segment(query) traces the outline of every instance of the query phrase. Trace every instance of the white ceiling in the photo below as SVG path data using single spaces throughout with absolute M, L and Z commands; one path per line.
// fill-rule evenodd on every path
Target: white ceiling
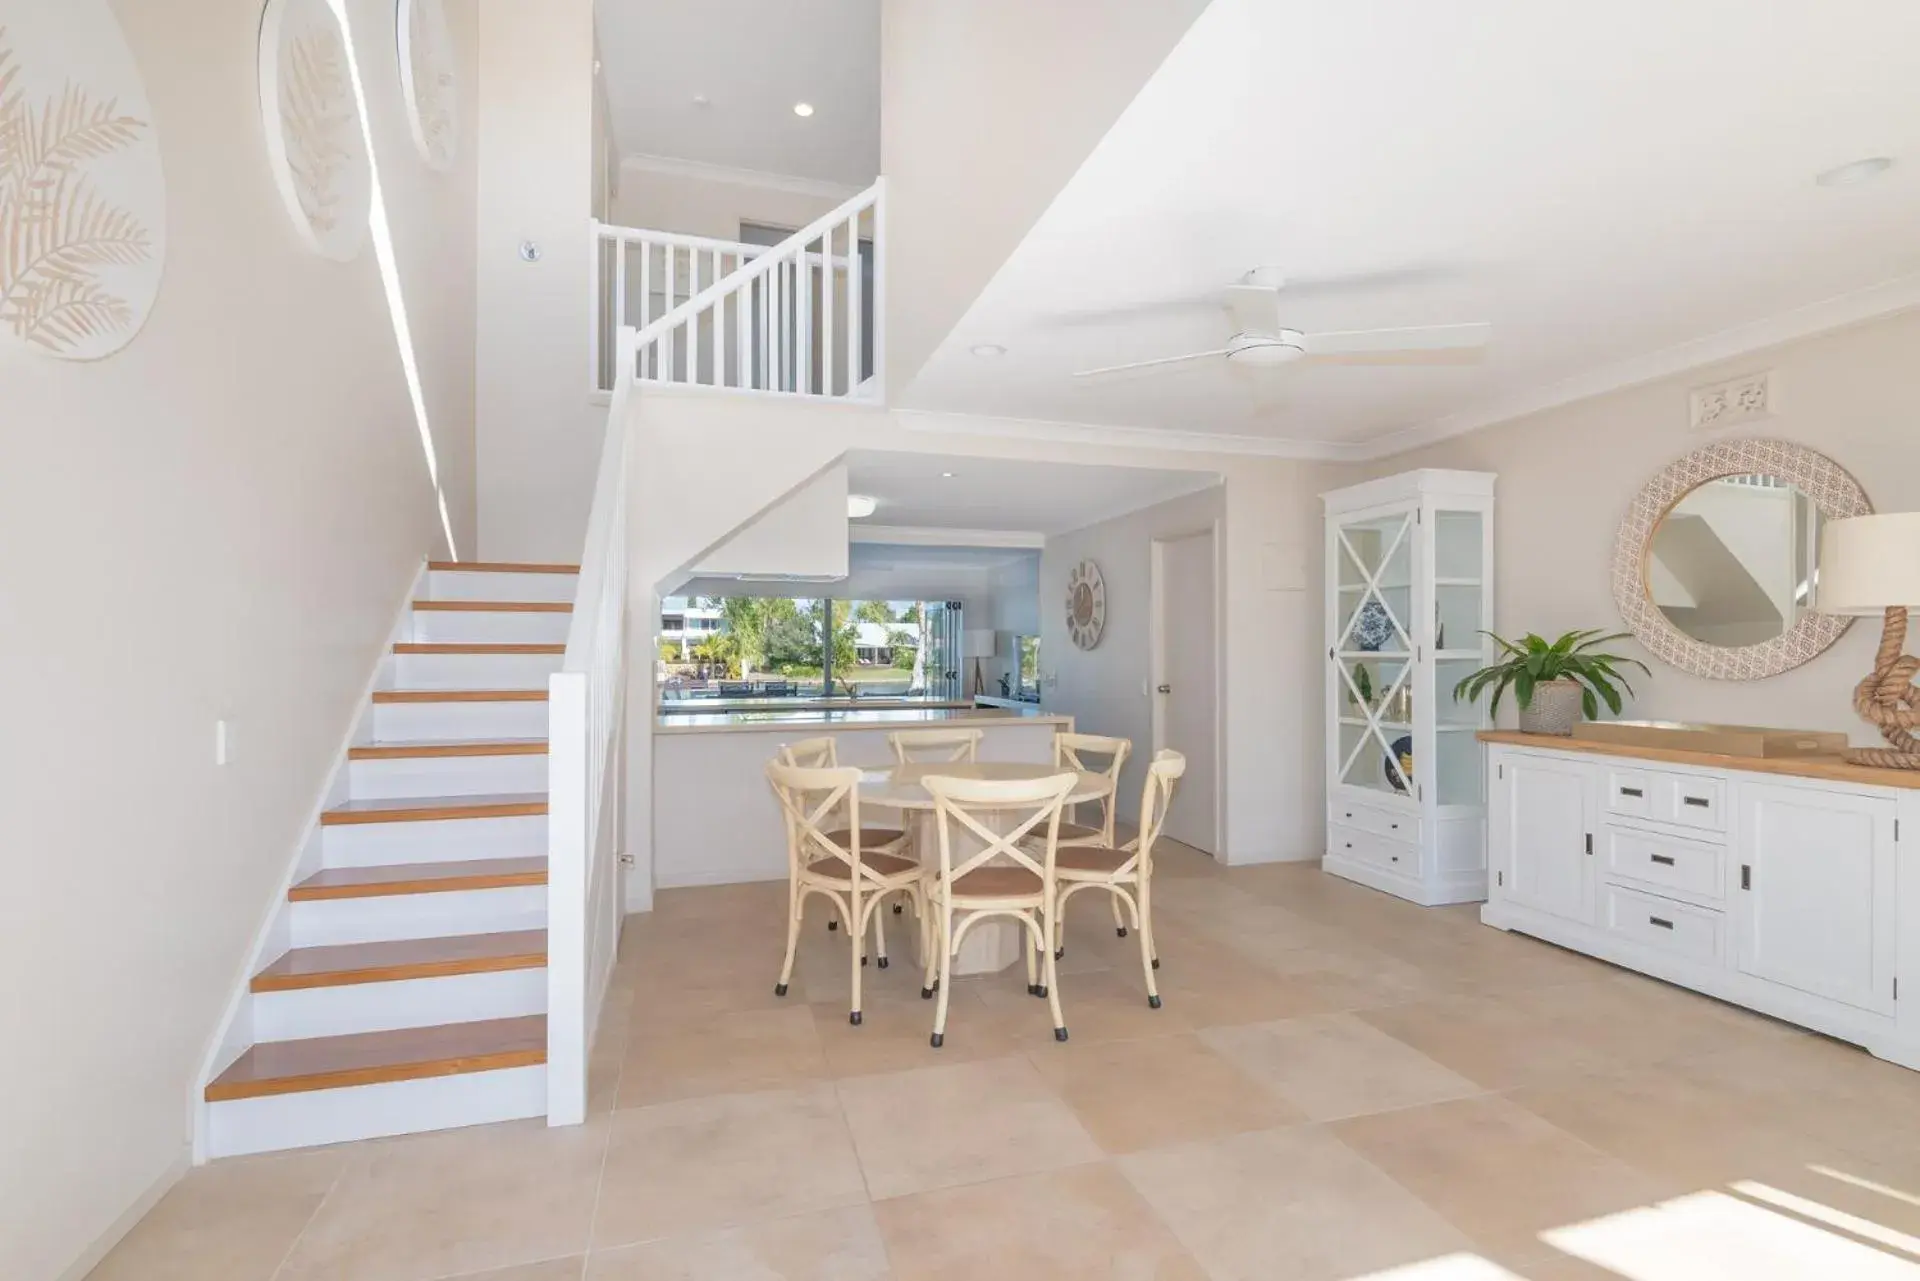
M 1821 4 L 1755 5 L 1749 0 L 1214 0 L 909 387 L 902 403 L 918 408 L 1257 437 L 1339 455 L 1461 430 L 1591 391 L 1920 301 L 1920 5 L 1906 0 L 1824 0 Z M 1484 362 L 1468 368 L 1305 366 L 1254 372 L 1213 361 L 1083 383 L 1071 370 L 1223 346 L 1232 331 L 1223 309 L 1166 301 L 1209 298 L 1254 265 L 1275 265 L 1294 281 L 1285 323 L 1308 331 L 1491 321 L 1494 339 Z M 1817 187 L 1815 173 L 1875 154 L 1898 158 L 1890 173 L 1857 188 Z M 998 361 L 969 354 L 981 342 L 1009 348 Z
M 867 186 L 878 173 L 880 142 L 880 0 L 596 0 L 599 51 L 618 145 L 624 155 L 644 154 L 859 187 Z M 791 108 L 802 100 L 815 106 L 812 118 L 797 118 Z
M 1060 534 L 1208 487 L 1220 481 L 1217 472 L 1117 467 L 875 451 L 853 451 L 847 457 L 849 492 L 873 496 L 880 504 L 872 517 L 852 522 L 853 529 L 874 526 Z
M 983 573 L 1021 562 L 1038 561 L 1039 551 L 989 547 L 900 544 L 857 542 L 849 546 L 850 573 L 897 571 L 922 571 L 933 570 Z

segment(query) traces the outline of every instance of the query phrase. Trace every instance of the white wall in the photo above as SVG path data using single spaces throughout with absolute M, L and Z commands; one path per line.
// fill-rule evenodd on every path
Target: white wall
M 856 188 L 726 170 L 703 171 L 696 166 L 667 166 L 629 159 L 621 163 L 612 221 L 618 225 L 738 241 L 742 222 L 798 230 L 858 193 Z
M 1665 464 L 1728 433 L 1694 433 L 1688 427 L 1688 388 L 1767 368 L 1776 370 L 1781 409 L 1777 417 L 1736 433 L 1793 440 L 1828 455 L 1858 478 L 1878 511 L 1920 510 L 1920 382 L 1911 374 L 1915 352 L 1920 350 L 1920 313 L 1908 313 L 1524 418 L 1369 467 L 1374 476 L 1414 467 L 1453 467 L 1498 472 L 1496 523 L 1496 629 L 1504 636 L 1533 630 L 1551 636 L 1572 628 L 1620 626 L 1608 579 L 1616 528 L 1639 489 Z M 1855 626 L 1833 649 L 1798 670 L 1759 682 L 1719 682 L 1693 677 L 1658 662 L 1626 715 L 1846 731 L 1863 744 L 1875 738 L 1851 709 L 1851 688 L 1871 667 L 1880 628 L 1870 621 Z M 1646 657 L 1637 643 L 1623 642 L 1623 652 Z
M 1007 676 L 1010 686 L 1017 661 L 1014 638 L 1019 635 L 1038 635 L 1041 629 L 1040 577 L 1041 559 L 1036 555 L 1022 558 L 992 570 L 988 576 L 993 604 L 991 623 L 997 634 L 998 652 L 994 658 L 983 663 L 990 693 L 999 694 L 998 679 Z
M 0 378 L 7 460 L 0 476 L 0 655 L 11 673 L 1 840 L 17 873 L 0 909 L 0 965 L 10 977 L 0 1011 L 0 1133 L 0 1277 L 44 1281 L 88 1260 L 188 1158 L 190 1108 L 199 1065 L 293 846 L 307 826 L 396 611 L 423 556 L 441 552 L 439 522 L 372 247 L 344 266 L 301 249 L 266 166 L 256 86 L 260 0 L 177 0 L 116 6 L 154 106 L 169 185 L 169 261 L 152 319 L 127 350 L 90 365 L 9 357 Z M 423 180 L 384 114 L 375 137 L 403 253 L 430 225 L 458 238 L 462 178 Z M 471 465 L 459 425 L 457 341 L 423 344 L 424 374 L 449 475 Z M 392 8 L 354 3 L 356 49 L 378 112 L 397 97 Z M 454 255 L 406 265 L 417 320 L 469 287 Z M 232 722 L 233 763 L 213 765 L 214 720 Z M 454 4 L 455 38 L 472 29 Z
M 593 26 L 591 0 L 476 0 L 479 10 L 479 138 L 477 402 L 479 549 L 482 559 L 569 562 L 579 560 L 606 418 L 606 408 L 592 403 L 589 335 L 594 259 L 588 236 L 594 185 Z M 541 260 L 528 264 L 518 256 L 523 240 L 540 246 Z

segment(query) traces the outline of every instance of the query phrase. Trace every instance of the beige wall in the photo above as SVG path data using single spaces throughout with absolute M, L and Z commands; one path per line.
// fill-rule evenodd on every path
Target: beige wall
M 420 558 L 440 550 L 439 523 L 372 247 L 344 266 L 301 249 L 266 166 L 255 77 L 260 0 L 115 4 L 154 106 L 168 180 L 169 254 L 159 300 L 145 329 L 125 351 L 92 365 L 10 358 L 0 376 L 6 463 L 0 470 L 0 646 L 10 672 L 3 842 L 17 874 L 0 913 L 0 967 L 10 976 L 1 1009 L 0 1277 L 45 1281 L 78 1262 L 188 1159 L 190 1104 L 202 1058 L 295 842 L 303 835 Z M 418 326 L 434 330 L 423 370 L 449 475 L 471 465 L 460 424 L 458 338 L 439 333 L 432 296 L 462 297 L 464 266 L 451 256 L 407 265 Z M 458 237 L 462 179 L 420 179 L 389 118 L 375 130 L 404 252 L 423 227 Z M 377 112 L 397 95 L 391 6 L 355 2 L 357 50 Z M 232 763 L 214 766 L 214 721 L 232 722 Z
M 607 411 L 592 402 L 589 344 L 593 255 L 588 240 L 594 169 L 593 25 L 590 0 L 479 0 L 478 92 L 479 152 L 477 255 L 477 415 L 479 550 L 484 559 L 571 562 L 579 560 Z M 518 247 L 527 240 L 540 246 L 539 262 L 522 262 Z
M 632 162 L 621 164 L 612 220 L 618 225 L 733 241 L 739 239 L 741 224 L 747 222 L 798 230 L 858 193 L 853 189 L 773 184 L 661 170 Z
M 1920 314 L 1909 314 L 1841 331 L 1541 413 L 1370 466 L 1376 476 L 1423 465 L 1496 471 L 1496 629 L 1503 635 L 1532 631 L 1551 636 L 1571 628 L 1620 626 L 1609 583 L 1612 547 L 1618 524 L 1639 488 L 1666 464 L 1703 444 L 1734 434 L 1794 440 L 1827 454 L 1858 478 L 1878 511 L 1920 510 L 1920 382 L 1912 373 L 1920 347 Z M 1852 731 L 1857 742 L 1874 738 L 1851 711 L 1850 688 L 1869 668 L 1880 628 L 1872 621 L 1855 626 L 1832 650 L 1796 671 L 1759 682 L 1717 682 L 1694 677 L 1649 659 L 1653 674 L 1626 715 Z M 1782 410 L 1776 418 L 1733 433 L 1701 434 L 1688 429 L 1688 391 L 1692 387 L 1767 368 L 1776 370 Z M 1625 642 L 1623 652 L 1646 657 L 1637 643 Z

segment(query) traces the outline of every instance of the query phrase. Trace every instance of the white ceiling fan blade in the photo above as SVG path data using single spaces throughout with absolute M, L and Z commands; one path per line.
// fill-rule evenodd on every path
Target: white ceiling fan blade
M 1128 363 L 1077 371 L 1072 376 L 1076 378 L 1084 378 L 1174 364 L 1227 355 L 1226 349 L 1218 349 Z
M 1482 357 L 1492 331 L 1487 322 L 1450 325 L 1351 331 L 1331 331 L 1303 334 L 1301 341 L 1307 359 L 1319 363 L 1408 364 L 1474 363 Z

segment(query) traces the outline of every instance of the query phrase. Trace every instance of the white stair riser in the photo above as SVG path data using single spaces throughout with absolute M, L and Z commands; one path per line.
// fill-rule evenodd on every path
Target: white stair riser
M 400 654 L 396 658 L 393 688 L 407 690 L 490 690 L 547 689 L 549 676 L 560 670 L 564 656 L 541 654 Z
M 297 901 L 290 905 L 292 946 L 305 947 L 545 928 L 547 917 L 546 886 L 536 885 L 372 898 Z
M 545 700 L 524 701 L 376 703 L 373 709 L 373 729 L 375 742 L 456 741 L 507 738 L 544 738 L 548 731 L 548 704 Z
M 467 819 L 330 825 L 322 828 L 322 863 L 328 867 L 357 867 L 479 859 L 546 856 L 547 848 L 547 817 L 543 815 Z
M 547 1104 L 546 1067 L 535 1066 L 228 1101 L 208 1104 L 207 1153 L 214 1158 L 454 1128 L 545 1115 Z
M 518 573 L 464 571 L 429 573 L 426 598 L 436 600 L 475 600 L 495 602 L 574 601 L 579 576 L 572 574 Z
M 426 796 L 458 796 L 547 791 L 547 755 L 533 754 L 357 760 L 349 763 L 349 796 L 356 800 L 387 799 Z
M 413 610 L 413 641 L 428 643 L 565 643 L 571 619 L 568 612 L 473 611 Z
M 382 983 L 254 994 L 253 1022 L 256 1041 L 284 1041 L 541 1014 L 546 1012 L 547 972 L 541 968 L 482 974 L 470 974 Z

